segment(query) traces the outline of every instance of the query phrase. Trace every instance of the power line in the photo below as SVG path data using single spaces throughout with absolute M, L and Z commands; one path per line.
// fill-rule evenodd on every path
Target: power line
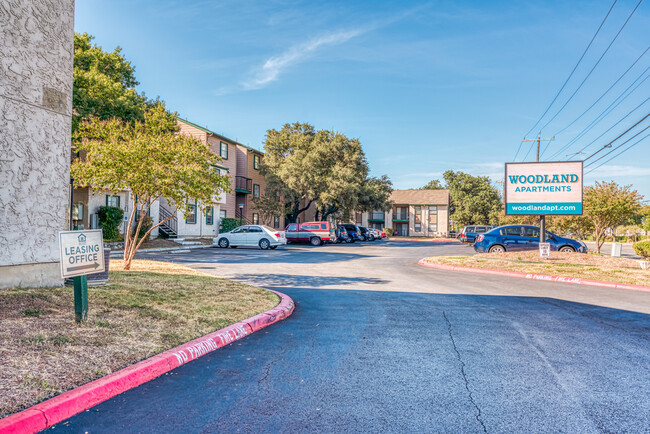
M 533 126 L 524 136 L 528 136 L 537 126 L 548 112 L 559 96 L 562 91 L 565 87 L 571 78 L 584 57 L 591 46 L 596 37 L 599 33 L 604 24 L 616 3 L 618 0 L 614 0 L 612 5 L 586 48 L 571 72 L 569 76 L 565 81 L 553 99 L 544 112 Z
M 615 151 L 620 148 L 627 143 L 635 138 L 642 133 L 647 130 L 650 126 L 648 126 L 643 129 L 619 145 L 608 152 L 602 155 L 595 160 L 585 166 L 586 167 L 592 166 L 594 164 L 598 161 Z
M 650 49 L 649 46 L 632 64 L 601 96 L 590 106 L 581 114 L 574 120 L 569 124 L 560 130 L 554 135 L 556 136 L 563 132 L 571 126 L 583 116 L 597 104 L 609 91 L 613 89 L 616 84 L 623 78 Z
M 613 159 L 621 155 L 625 152 L 626 152 L 630 149 L 650 136 L 650 134 L 648 134 L 642 138 L 622 151 L 618 154 L 605 161 L 604 162 L 585 173 L 584 175 L 588 174 L 601 167 Z
M 556 113 L 542 128 L 543 129 L 547 127 L 559 114 L 567 105 L 573 98 L 581 88 L 604 57 L 618 37 L 625 27 L 643 0 L 639 0 L 639 1 L 634 9 L 630 14 L 625 22 L 619 30 L 608 46 L 578 87 L 560 109 Z
M 517 161 L 516 160 L 521 148 L 521 146 L 524 142 L 524 140 L 522 140 L 518 146 L 518 148 L 514 158 L 513 161 Z
M 649 113 L 614 139 L 597 151 L 585 158 L 583 161 L 587 161 L 588 160 L 606 148 L 611 147 L 612 143 L 613 143 L 626 134 L 631 130 L 641 123 L 650 116 L 650 114 Z M 614 150 L 619 148 L 623 144 L 621 144 L 605 155 L 607 155 Z M 632 137 L 632 138 L 636 137 L 639 133 Z M 599 159 L 601 158 L 603 157 L 599 157 Z
M 647 76 L 631 90 L 630 90 L 636 83 L 650 68 L 650 66 L 634 81 L 608 106 L 593 120 L 566 144 L 552 155 L 551 158 L 556 155 L 560 154 L 581 138 L 617 107 L 650 77 L 650 75 Z M 646 100 L 630 112 L 628 115 L 647 102 Z M 615 125 L 622 121 L 625 117 L 620 120 Z M 592 141 L 587 147 L 594 142 Z

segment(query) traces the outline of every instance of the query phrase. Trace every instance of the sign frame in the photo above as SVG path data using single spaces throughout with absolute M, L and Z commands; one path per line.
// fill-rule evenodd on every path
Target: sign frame
M 505 215 L 541 215 L 569 215 L 576 216 L 584 214 L 584 160 L 572 160 L 568 161 L 554 161 L 532 162 L 508 162 L 504 163 L 504 182 L 503 186 L 504 210 Z M 580 213 L 573 213 L 569 214 L 557 213 L 530 212 L 516 213 L 509 213 L 508 210 L 508 178 L 507 180 L 508 172 L 508 165 L 520 165 L 524 164 L 531 165 L 554 164 L 561 164 L 564 163 L 580 163 L 580 170 L 581 204 Z
M 60 266 L 61 276 L 63 279 L 97 273 L 105 272 L 105 262 L 103 240 L 103 229 L 91 229 L 88 230 L 59 231 L 58 235 Z M 94 264 L 82 264 L 70 267 L 65 260 L 71 256 L 65 252 L 65 247 L 75 246 L 68 241 L 63 239 L 71 237 L 75 237 L 79 240 L 83 236 L 84 244 L 90 238 L 92 243 L 98 245 L 97 250 L 93 252 L 93 260 Z M 78 241 L 80 245 L 82 241 Z

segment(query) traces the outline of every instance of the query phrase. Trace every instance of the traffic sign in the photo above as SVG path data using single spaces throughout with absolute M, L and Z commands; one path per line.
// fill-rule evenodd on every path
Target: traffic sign
M 550 243 L 539 243 L 539 247 L 540 257 L 550 257 Z
M 66 278 L 101 272 L 105 272 L 105 266 L 102 231 L 100 228 L 95 230 L 59 231 L 59 238 L 61 273 L 62 278 Z

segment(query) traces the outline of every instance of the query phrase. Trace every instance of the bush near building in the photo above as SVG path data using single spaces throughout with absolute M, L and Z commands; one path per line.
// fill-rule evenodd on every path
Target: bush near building
M 120 207 L 104 206 L 100 206 L 98 212 L 99 224 L 103 231 L 103 237 L 104 241 L 114 241 L 120 238 L 119 225 L 122 221 L 124 215 L 124 211 Z

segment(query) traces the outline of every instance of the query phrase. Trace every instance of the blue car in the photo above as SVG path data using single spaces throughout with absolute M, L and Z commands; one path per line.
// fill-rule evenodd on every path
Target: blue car
M 486 233 L 478 235 L 474 247 L 475 251 L 482 253 L 497 253 L 530 250 L 539 250 L 539 237 L 540 231 L 539 227 L 527 225 L 508 225 L 497 227 Z M 587 253 L 588 248 L 583 242 L 559 236 L 546 231 L 546 240 L 550 245 L 551 251 Z

